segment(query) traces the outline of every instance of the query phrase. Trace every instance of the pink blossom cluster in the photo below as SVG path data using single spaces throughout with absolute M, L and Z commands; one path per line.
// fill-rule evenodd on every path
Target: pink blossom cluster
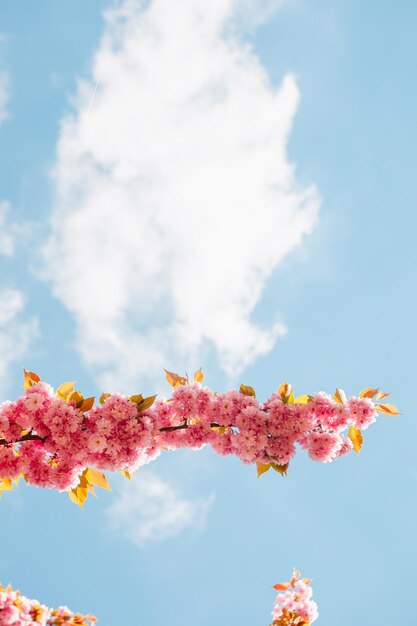
M 285 583 L 274 585 L 279 592 L 274 604 L 274 609 L 272 613 L 273 621 L 271 626 L 310 626 L 318 617 L 318 611 L 317 604 L 311 599 L 313 591 L 310 585 L 311 580 L 307 579 L 301 579 L 299 571 L 295 571 L 289 583 Z
M 31 626 L 35 625 L 40 626 L 87 626 L 97 620 L 91 615 L 85 616 L 73 613 L 66 607 L 60 607 L 57 609 L 52 609 L 40 604 L 35 600 L 28 599 L 17 591 L 12 590 L 10 587 L 4 588 L 0 584 L 0 626 Z
M 116 393 L 106 396 L 101 404 L 83 411 L 72 401 L 55 395 L 53 389 L 44 382 L 36 382 L 16 401 L 6 402 L 0 406 L 0 478 L 15 479 L 23 475 L 28 482 L 34 485 L 66 490 L 75 486 L 81 473 L 89 466 L 102 470 L 119 470 L 132 471 L 156 457 L 162 449 L 190 448 L 195 450 L 209 444 L 218 455 L 234 454 L 244 463 L 271 464 L 278 467 L 285 466 L 295 454 L 297 443 L 314 461 L 331 462 L 352 449 L 352 441 L 343 431 L 352 427 L 363 430 L 376 420 L 377 406 L 368 398 L 352 397 L 341 402 L 322 392 L 298 402 L 276 392 L 263 404 L 253 396 L 234 390 L 219 394 L 196 382 L 178 386 L 168 400 L 161 400 L 142 411 L 138 402 Z

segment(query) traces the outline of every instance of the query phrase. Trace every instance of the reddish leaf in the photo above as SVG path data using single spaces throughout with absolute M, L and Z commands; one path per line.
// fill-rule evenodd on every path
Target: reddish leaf
M 376 404 L 376 408 L 379 412 L 384 413 L 390 415 L 399 415 L 399 411 L 395 405 L 386 403 L 387 404 Z
M 283 465 L 271 463 L 271 465 L 272 469 L 279 473 L 283 476 L 287 474 L 288 466 L 289 468 L 289 463 L 283 464 Z
M 166 374 L 166 379 L 171 386 L 175 388 L 176 388 L 181 385 L 185 385 L 189 382 L 186 378 L 182 377 L 177 374 L 164 369 L 164 370 Z
M 136 394 L 138 395 L 133 395 L 129 397 L 129 400 L 137 404 L 141 403 L 143 401 L 143 397 L 142 394 Z
M 27 389 L 39 382 L 41 382 L 41 378 L 35 373 L 31 371 L 25 369 L 23 370 L 24 374 L 24 380 L 23 389 Z
M 379 390 L 374 388 L 366 388 L 362 390 L 359 395 L 360 398 L 368 398 L 372 399 L 377 394 Z
M 245 395 L 253 397 L 256 397 L 256 393 L 254 389 L 250 386 L 241 384 L 240 387 L 240 392 Z
M 383 392 L 379 392 L 376 397 L 376 401 L 379 401 L 391 395 L 390 394 L 390 393 Z
M 83 413 L 84 412 L 90 411 L 94 404 L 95 397 L 84 398 L 81 404 L 80 409 Z
M 263 474 L 267 472 L 271 467 L 271 463 L 267 464 L 258 462 L 257 464 L 256 462 L 257 470 L 257 474 L 258 478 Z
M 280 591 L 284 591 L 289 589 L 291 587 L 290 583 L 286 582 L 288 583 L 279 583 L 275 584 L 273 588 L 276 590 Z
M 138 404 L 138 410 L 140 411 L 144 411 L 151 407 L 154 403 L 157 396 L 158 395 L 153 395 L 153 396 L 142 399 Z

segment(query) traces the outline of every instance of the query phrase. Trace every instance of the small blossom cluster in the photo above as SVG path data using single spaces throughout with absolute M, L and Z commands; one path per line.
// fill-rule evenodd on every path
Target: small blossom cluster
M 52 609 L 40 604 L 35 600 L 29 599 L 9 587 L 5 588 L 0 585 L 0 626 L 89 626 L 96 621 L 95 617 L 91 615 L 84 616 L 80 614 L 74 614 L 66 607 L 60 607 L 57 609 Z
M 291 581 L 287 583 L 280 583 L 274 586 L 279 592 L 274 604 L 274 609 L 272 613 L 273 621 L 271 626 L 309 626 L 317 619 L 318 615 L 317 604 L 311 599 L 313 592 L 310 579 L 300 578 L 300 571 L 294 571 Z
M 244 463 L 284 470 L 300 445 L 314 461 L 330 462 L 351 450 L 363 430 L 373 423 L 380 406 L 367 397 L 331 396 L 323 392 L 294 399 L 291 387 L 286 383 L 264 403 L 258 402 L 251 387 L 242 386 L 240 391 L 233 390 L 219 395 L 198 382 L 177 385 L 170 399 L 154 402 L 154 397 L 144 399 L 140 396 L 125 397 L 119 394 L 103 394 L 100 405 L 89 402 L 71 388 L 64 394 L 60 386 L 56 395 L 51 387 L 37 377 L 28 384 L 23 397 L 0 405 L 0 476 L 4 483 L 23 476 L 29 484 L 62 490 L 73 489 L 87 466 L 103 470 L 131 472 L 158 456 L 162 449 L 190 448 L 196 451 L 208 443 L 218 455 L 235 455 Z

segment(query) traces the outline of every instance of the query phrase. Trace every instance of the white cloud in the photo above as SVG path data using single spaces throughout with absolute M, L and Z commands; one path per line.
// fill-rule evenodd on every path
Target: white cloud
M 0 201 L 0 255 L 8 257 L 12 256 L 14 252 L 16 227 L 17 226 L 8 224 L 6 220 L 8 213 L 10 209 L 10 204 L 6 201 Z
M 315 187 L 300 188 L 285 151 L 299 96 L 294 77 L 288 73 L 276 89 L 249 44 L 240 37 L 236 25 L 243 13 L 248 22 L 248 7 L 256 6 L 263 15 L 274 3 L 239 0 L 153 0 L 149 3 L 129 0 L 119 8 L 107 12 L 105 30 L 92 65 L 92 81 L 80 81 L 73 113 L 62 121 L 55 169 L 56 201 L 52 217 L 52 237 L 45 248 L 46 274 L 52 282 L 54 293 L 75 317 L 80 352 L 103 387 L 129 391 L 141 376 L 160 376 L 162 366 L 200 364 L 205 348 L 213 346 L 224 371 L 235 375 L 259 356 L 266 354 L 285 330 L 278 318 L 268 329 L 256 325 L 251 318 L 269 278 L 285 256 L 295 249 L 316 224 L 319 200 Z
M 0 402 L 7 399 L 7 393 L 11 385 L 10 374 L 10 368 L 18 362 L 19 372 L 25 364 L 23 360 L 34 338 L 38 336 L 38 324 L 36 319 L 28 317 L 25 311 L 25 301 L 23 293 L 19 290 L 6 286 L 3 279 L 0 288 Z M 0 257 L 13 257 L 17 241 L 27 234 L 27 226 L 22 227 L 15 223 L 8 221 L 8 214 L 10 210 L 10 203 L 6 201 L 0 201 Z M 1 272 L 2 278 L 6 276 L 6 272 Z
M 188 500 L 182 497 L 166 482 L 151 472 L 141 472 L 128 484 L 124 484 L 118 497 L 107 510 L 107 515 L 113 530 L 121 532 L 124 536 L 138 546 L 142 547 L 149 542 L 159 542 L 173 537 L 188 529 L 194 532 L 204 530 L 208 511 L 214 500 L 214 494 L 194 500 Z
M 24 310 L 24 298 L 22 293 L 16 289 L 2 288 L 0 292 L 0 401 L 7 399 L 6 395 L 9 385 L 9 369 L 12 364 L 20 361 L 26 353 L 33 338 L 37 336 L 38 332 L 37 322 L 33 319 L 23 319 L 21 314 Z M 25 363 L 18 363 L 22 368 Z
M 0 402 L 6 399 L 8 390 L 11 382 L 9 377 L 10 367 L 24 357 L 34 337 L 38 335 L 38 328 L 37 319 L 27 318 L 24 314 L 25 305 L 23 292 L 15 289 L 6 287 L 3 280 L 0 289 Z M 28 228 L 8 221 L 8 216 L 11 206 L 8 201 L 0 200 L 0 257 L 13 257 L 17 238 L 26 233 Z M 0 124 L 9 117 L 8 104 L 10 95 L 8 74 L 0 67 Z M 5 40 L 5 36 L 0 33 L 0 44 Z M 6 275 L 3 271 L 2 277 Z

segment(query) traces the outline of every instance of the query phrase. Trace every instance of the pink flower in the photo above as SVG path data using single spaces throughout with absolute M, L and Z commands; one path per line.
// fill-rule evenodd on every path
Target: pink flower
M 327 463 L 350 451 L 353 443 L 343 433 L 351 425 L 364 430 L 375 420 L 376 408 L 371 399 L 354 397 L 340 404 L 327 394 L 321 392 L 299 404 L 284 402 L 279 393 L 275 393 L 262 405 L 256 398 L 234 390 L 219 395 L 197 383 L 179 386 L 167 401 L 159 401 L 145 411 L 140 411 L 136 403 L 119 394 L 111 394 L 102 405 L 96 405 L 86 412 L 55 396 L 47 383 L 39 382 L 26 390 L 18 401 L 3 403 L 0 409 L 0 476 L 12 479 L 23 473 L 30 484 L 65 489 L 71 486 L 85 467 L 90 466 L 103 470 L 118 470 L 137 467 L 156 458 L 162 449 L 199 449 L 209 444 L 218 455 L 234 454 L 244 463 L 271 463 L 286 465 L 295 454 L 297 444 L 307 451 L 313 460 Z
M 311 459 L 323 462 L 332 462 L 337 456 L 344 443 L 342 437 L 336 433 L 314 432 L 306 437 L 306 446 Z
M 88 440 L 88 448 L 93 452 L 101 452 L 106 448 L 107 444 L 106 438 L 102 435 L 98 434 L 92 434 Z
M 95 617 L 90 615 L 86 616 L 72 613 L 67 607 L 60 607 L 56 610 L 51 609 L 43 605 L 39 604 L 36 600 L 32 600 L 9 588 L 5 589 L 0 584 L 0 626 L 60 626 L 63 624 L 80 624 L 87 625 L 87 621 L 91 623 L 96 621 Z
M 308 579 L 299 579 L 299 572 L 295 572 L 289 583 L 283 583 L 275 585 L 275 589 L 281 590 L 275 601 L 275 605 L 272 614 L 274 622 L 289 626 L 292 624 L 305 623 L 312 624 L 318 617 L 318 613 L 317 604 L 311 599 L 313 591 L 310 585 L 311 581 Z
M 353 397 L 348 400 L 348 406 L 353 423 L 355 427 L 361 430 L 365 430 L 368 426 L 376 421 L 377 412 L 374 403 L 368 398 L 359 398 Z

